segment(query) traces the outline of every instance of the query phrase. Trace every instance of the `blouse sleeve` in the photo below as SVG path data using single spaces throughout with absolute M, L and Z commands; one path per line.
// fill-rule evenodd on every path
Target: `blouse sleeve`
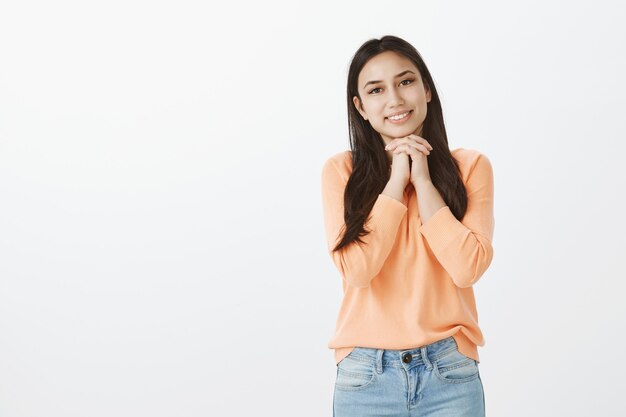
M 333 262 L 340 273 L 349 285 L 360 288 L 368 287 L 371 281 L 380 271 L 394 244 L 399 226 L 408 209 L 403 203 L 382 193 L 378 195 L 365 225 L 366 229 L 371 229 L 370 233 L 361 237 L 365 244 L 354 241 L 335 252 L 331 250 L 340 241 L 342 229 L 345 225 L 344 220 L 344 193 L 347 180 L 347 174 L 342 175 L 336 165 L 335 160 L 329 159 L 323 166 L 321 178 L 322 203 L 326 238 L 328 251 Z
M 449 206 L 442 207 L 420 227 L 419 231 L 425 238 L 434 255 L 458 287 L 463 288 L 469 287 L 476 283 L 487 269 L 492 261 L 493 253 L 492 241 L 495 226 L 494 211 L 494 185 L 492 165 L 485 155 L 479 154 L 470 170 L 466 185 L 468 204 L 465 215 L 461 221 L 457 220 L 450 210 Z

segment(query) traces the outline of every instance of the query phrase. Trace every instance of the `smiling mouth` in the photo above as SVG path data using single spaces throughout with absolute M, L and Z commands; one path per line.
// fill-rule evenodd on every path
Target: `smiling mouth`
M 385 117 L 392 122 L 402 121 L 402 120 L 406 119 L 410 116 L 413 111 L 414 110 L 411 110 L 409 111 L 393 117 Z M 402 116 L 404 117 L 399 117 Z

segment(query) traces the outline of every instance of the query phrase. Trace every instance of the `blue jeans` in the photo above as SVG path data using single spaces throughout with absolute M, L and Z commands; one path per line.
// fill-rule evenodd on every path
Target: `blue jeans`
M 395 416 L 414 417 L 485 417 L 485 399 L 477 361 L 460 353 L 455 339 L 451 336 L 425 346 L 402 350 L 387 350 L 361 347 L 357 347 L 337 364 L 337 373 L 333 401 L 333 417 Z

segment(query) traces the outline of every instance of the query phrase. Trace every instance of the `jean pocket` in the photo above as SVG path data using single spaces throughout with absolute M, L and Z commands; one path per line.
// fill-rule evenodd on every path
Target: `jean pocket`
M 479 371 L 477 361 L 471 358 L 466 356 L 455 349 L 449 352 L 435 361 L 433 365 L 434 372 L 439 379 L 446 383 L 460 383 L 472 381 L 478 377 Z
M 344 390 L 353 391 L 363 389 L 370 385 L 374 380 L 376 375 L 375 370 L 375 361 L 365 358 L 353 357 L 349 355 L 340 361 L 337 367 L 337 372 L 335 384 L 336 388 L 340 390 Z

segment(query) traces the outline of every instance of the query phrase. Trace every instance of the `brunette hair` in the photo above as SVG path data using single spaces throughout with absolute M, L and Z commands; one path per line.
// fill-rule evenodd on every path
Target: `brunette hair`
M 425 87 L 431 92 L 431 101 L 427 103 L 427 114 L 424 121 L 421 135 L 432 145 L 433 149 L 427 158 L 428 168 L 432 182 L 456 218 L 462 220 L 467 208 L 467 195 L 458 164 L 449 149 L 440 100 L 433 80 L 430 73 L 418 51 L 408 42 L 396 36 L 387 35 L 377 39 L 371 39 L 362 44 L 352 58 L 348 73 L 347 86 L 348 123 L 352 160 L 352 172 L 347 182 L 344 194 L 344 211 L 345 233 L 333 250 L 334 252 L 355 241 L 365 243 L 359 238 L 369 233 L 364 227 L 373 206 L 389 180 L 391 166 L 386 154 L 384 140 L 368 121 L 363 119 L 354 105 L 353 97 L 357 96 L 361 100 L 357 85 L 358 77 L 363 67 L 371 58 L 385 51 L 393 51 L 409 59 L 418 68 Z

